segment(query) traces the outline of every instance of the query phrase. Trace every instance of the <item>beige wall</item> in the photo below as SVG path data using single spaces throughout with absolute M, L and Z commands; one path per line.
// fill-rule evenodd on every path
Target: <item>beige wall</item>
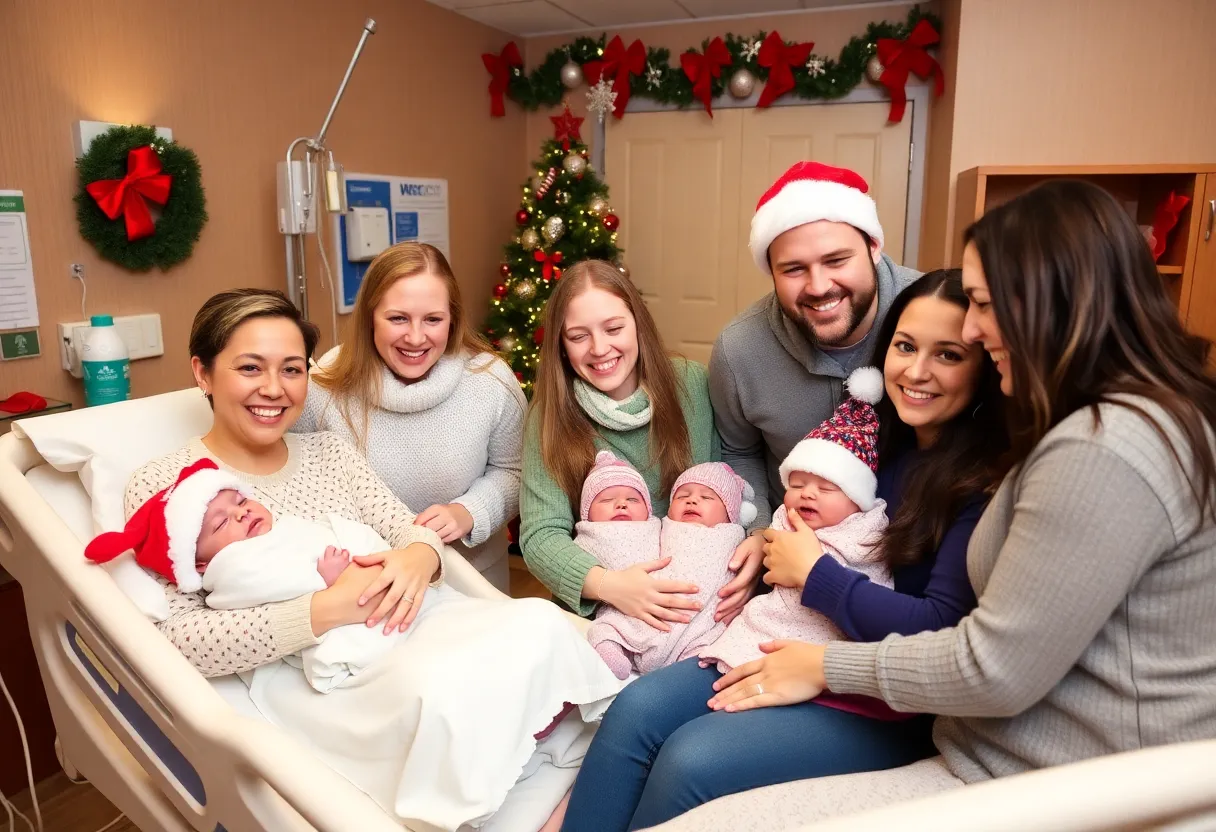
M 665 47 L 671 51 L 670 65 L 678 69 L 680 54 L 690 48 L 700 50 L 702 40 L 732 32 L 739 35 L 747 35 L 761 31 L 778 31 L 786 40 L 813 41 L 815 53 L 835 57 L 852 36 L 863 34 L 868 23 L 878 20 L 903 21 L 914 4 L 914 3 L 824 10 L 646 26 L 619 30 L 605 29 L 608 39 L 618 33 L 627 45 L 639 38 L 646 46 Z M 547 118 L 554 113 L 542 110 L 527 116 L 527 143 L 523 158 L 528 162 L 534 160 L 542 143 L 552 136 L 552 124 Z M 577 34 L 531 38 L 526 41 L 525 59 L 530 69 L 540 63 L 549 51 L 574 39 Z M 572 111 L 581 116 L 586 116 L 586 85 L 566 96 Z M 583 139 L 589 140 L 592 128 L 589 121 L 584 124 Z M 926 9 L 935 11 L 937 0 L 920 4 Z
M 960 228 L 953 228 L 953 192 L 958 173 L 979 165 L 1187 163 L 1216 162 L 1216 4 L 1210 0 L 973 0 L 946 0 L 943 14 L 959 16 L 956 64 L 947 77 L 955 92 L 952 125 L 934 117 L 931 144 L 944 144 L 943 132 L 949 129 L 949 161 L 931 164 L 930 192 L 938 218 L 926 220 L 921 266 L 940 265 Z
M 450 181 L 453 264 L 475 320 L 483 319 L 503 244 L 512 231 L 521 170 L 501 163 L 499 147 L 516 159 L 524 142 L 525 117 L 514 107 L 504 119 L 490 119 L 481 52 L 500 50 L 506 35 L 420 0 L 366 0 L 358 4 L 319 0 L 216 0 L 207 3 L 167 0 L 0 0 L 0 187 L 25 190 L 41 324 L 42 358 L 0 363 L 0 399 L 20 389 L 81 402 L 81 386 L 58 366 L 55 324 L 80 317 L 79 287 L 68 278 L 70 262 L 83 262 L 87 269 L 89 313 L 161 313 L 166 351 L 164 357 L 132 362 L 133 395 L 144 396 L 188 384 L 187 333 L 194 311 L 213 292 L 237 286 L 285 287 L 284 243 L 275 223 L 274 168 L 292 138 L 317 131 L 359 36 L 365 15 L 377 19 L 380 32 L 371 38 L 330 131 L 329 142 L 349 171 L 446 178 Z M 78 119 L 162 124 L 200 156 L 210 219 L 190 261 L 166 273 L 132 274 L 99 259 L 76 231 L 72 198 L 77 188 L 69 128 Z M 330 316 L 315 262 L 311 264 L 312 315 L 329 337 Z

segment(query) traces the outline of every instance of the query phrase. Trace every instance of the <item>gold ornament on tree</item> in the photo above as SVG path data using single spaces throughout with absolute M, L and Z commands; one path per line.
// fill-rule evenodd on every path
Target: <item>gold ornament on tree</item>
M 519 342 L 515 335 L 507 334 L 500 339 L 498 343 L 499 349 L 503 352 L 511 352 L 518 346 Z
M 532 250 L 537 248 L 541 242 L 538 233 L 533 228 L 529 228 L 520 233 L 520 245 L 526 250 Z
M 599 217 L 610 211 L 609 202 L 602 196 L 595 196 L 589 201 L 587 210 L 592 216 Z
M 869 80 L 877 84 L 880 80 L 885 68 L 878 56 L 879 55 L 873 55 L 866 64 L 866 75 Z
M 545 220 L 542 230 L 543 237 L 548 243 L 553 244 L 560 240 L 564 232 L 564 222 L 562 218 L 558 216 L 552 216 Z
M 563 169 L 569 174 L 580 178 L 585 172 L 587 165 L 587 161 L 578 152 L 571 152 L 563 159 Z
M 728 89 L 731 95 L 737 99 L 745 99 L 753 93 L 756 82 L 755 76 L 748 69 L 738 69 L 731 77 L 728 85 Z
M 560 69 L 560 77 L 562 85 L 567 89 L 574 89 L 583 83 L 584 79 L 583 71 L 580 65 L 572 60 L 568 60 Z
M 532 281 L 524 279 L 516 283 L 514 287 L 514 292 L 516 296 L 523 300 L 527 300 L 535 296 L 536 292 L 536 286 Z
M 555 196 L 556 201 L 561 205 L 569 205 L 571 201 L 571 194 L 567 191 L 558 191 Z

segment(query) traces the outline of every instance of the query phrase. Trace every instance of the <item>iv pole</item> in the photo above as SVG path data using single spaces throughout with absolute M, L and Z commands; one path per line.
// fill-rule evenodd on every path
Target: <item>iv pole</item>
M 299 137 L 290 142 L 286 154 L 288 195 L 288 229 L 285 233 L 287 279 L 288 296 L 299 309 L 305 318 L 309 317 L 305 261 L 305 238 L 313 205 L 314 164 L 321 164 L 316 158 L 328 150 L 324 143 L 330 124 L 369 36 L 376 32 L 377 23 L 369 17 L 364 24 L 362 33 L 351 60 L 318 134 L 314 137 Z M 304 169 L 302 201 L 300 205 L 300 219 L 296 223 L 296 178 L 293 174 L 292 162 L 297 146 L 304 145 L 303 158 Z M 339 181 L 339 188 L 344 191 L 344 186 Z M 341 199 L 344 204 L 344 194 Z

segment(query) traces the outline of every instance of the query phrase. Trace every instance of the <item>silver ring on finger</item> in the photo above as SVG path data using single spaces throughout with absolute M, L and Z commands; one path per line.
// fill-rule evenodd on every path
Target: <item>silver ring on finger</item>
M 764 693 L 762 685 L 759 683 L 757 683 L 756 686 L 757 695 L 761 695 Z
M 411 604 L 415 601 L 413 596 L 403 596 L 401 599 L 404 603 Z

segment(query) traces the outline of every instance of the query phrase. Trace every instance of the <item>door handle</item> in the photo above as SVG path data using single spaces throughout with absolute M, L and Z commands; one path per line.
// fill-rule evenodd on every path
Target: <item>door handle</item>
M 1216 199 L 1209 200 L 1209 210 L 1207 227 L 1204 238 L 1205 242 L 1211 238 L 1213 231 L 1213 226 L 1216 225 Z

